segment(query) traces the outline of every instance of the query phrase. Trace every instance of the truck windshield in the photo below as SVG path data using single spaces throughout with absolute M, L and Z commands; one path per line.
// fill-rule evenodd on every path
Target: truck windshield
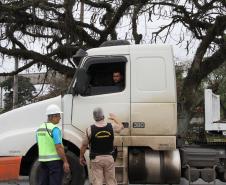
M 82 58 L 77 69 L 76 70 L 72 80 L 68 88 L 67 94 L 72 94 L 73 92 L 73 88 L 75 85 L 77 78 L 77 72 L 76 71 L 81 68 L 82 68 L 83 65 L 85 60 L 86 60 L 86 57 Z

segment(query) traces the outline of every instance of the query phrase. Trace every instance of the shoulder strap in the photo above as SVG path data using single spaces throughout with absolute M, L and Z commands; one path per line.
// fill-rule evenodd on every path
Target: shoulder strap
M 50 133 L 47 127 L 47 123 L 45 123 L 45 126 L 47 131 L 49 135 L 49 136 L 53 138 L 52 133 Z

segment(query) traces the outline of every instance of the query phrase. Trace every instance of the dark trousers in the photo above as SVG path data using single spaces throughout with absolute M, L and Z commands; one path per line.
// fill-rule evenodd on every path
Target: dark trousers
M 39 177 L 38 181 L 38 185 L 62 185 L 63 173 L 64 175 L 63 166 L 63 162 L 60 160 L 55 160 L 57 161 L 41 162 L 40 169 L 38 176 Z

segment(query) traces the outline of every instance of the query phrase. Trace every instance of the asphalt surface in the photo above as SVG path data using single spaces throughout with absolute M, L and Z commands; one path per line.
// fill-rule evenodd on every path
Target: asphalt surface
M 4 182 L 0 182 L 0 185 L 29 185 L 28 178 L 29 177 L 22 177 L 20 181 L 16 181 Z M 199 180 L 190 184 L 191 185 L 197 185 L 195 184 L 204 185 L 211 185 L 215 184 L 213 182 L 207 183 L 201 180 Z M 182 182 L 178 185 L 189 185 L 189 182 L 186 180 L 182 178 L 181 181 Z M 218 180 L 217 179 L 215 185 L 226 185 L 225 181 L 224 183 Z M 84 185 L 89 185 L 87 181 Z M 160 185 L 162 184 L 157 184 Z M 154 185 L 153 183 L 152 185 Z

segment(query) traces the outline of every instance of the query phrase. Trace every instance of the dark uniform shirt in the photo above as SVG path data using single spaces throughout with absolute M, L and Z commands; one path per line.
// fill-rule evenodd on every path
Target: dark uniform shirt
M 111 155 L 113 150 L 113 148 L 114 134 L 112 125 L 109 122 L 106 126 L 102 127 L 97 127 L 96 125 L 92 125 L 91 128 L 90 149 L 91 148 L 90 156 L 105 155 Z

